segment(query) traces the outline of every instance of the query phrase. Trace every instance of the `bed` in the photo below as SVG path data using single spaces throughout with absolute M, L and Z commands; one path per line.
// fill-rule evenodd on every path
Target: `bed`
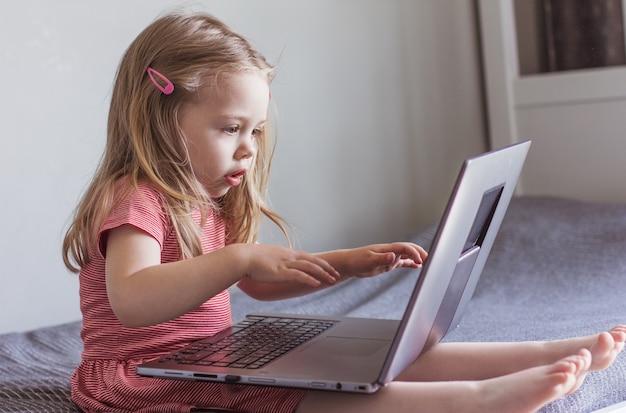
M 626 204 L 604 204 L 545 197 L 516 197 L 511 203 L 474 296 L 460 325 L 448 334 L 446 341 L 484 341 L 543 340 L 595 333 L 626 321 Z M 0 412 L 79 412 L 70 400 L 68 380 L 80 357 L 81 343 L 79 337 L 80 321 L 44 328 L 29 332 L 0 335 Z M 249 311 L 281 311 L 389 318 L 400 318 L 414 280 L 414 274 L 407 270 L 396 270 L 388 274 L 367 280 L 352 280 L 335 288 L 302 298 L 272 303 L 256 303 L 235 290 L 232 295 L 234 317 L 239 318 Z M 626 399 L 626 354 L 622 353 L 610 368 L 602 372 L 590 374 L 579 391 L 543 407 L 542 413 L 608 412 L 607 406 L 624 403 Z M 406 238 L 425 246 L 429 245 L 435 229 L 434 224 Z

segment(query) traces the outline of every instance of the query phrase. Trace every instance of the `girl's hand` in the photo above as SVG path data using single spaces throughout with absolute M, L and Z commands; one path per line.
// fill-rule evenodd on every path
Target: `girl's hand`
M 274 283 L 292 281 L 314 287 L 318 287 L 323 283 L 333 286 L 341 276 L 327 261 L 315 255 L 274 245 L 252 244 L 239 244 L 246 249 L 244 256 L 248 264 L 245 270 L 246 277 L 259 282 Z
M 347 275 L 351 275 L 357 277 L 371 277 L 391 270 L 400 267 L 420 268 L 427 257 L 427 253 L 421 246 L 408 242 L 399 242 L 388 244 L 377 244 L 344 251 L 346 255 L 342 272 Z

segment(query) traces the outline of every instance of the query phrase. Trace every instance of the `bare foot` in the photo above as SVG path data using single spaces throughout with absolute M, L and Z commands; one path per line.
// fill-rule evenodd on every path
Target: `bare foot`
M 597 335 L 596 341 L 589 348 L 592 359 L 589 371 L 600 371 L 605 369 L 611 365 L 619 353 L 623 350 L 626 337 L 626 326 L 617 326 L 607 332 L 603 332 Z M 569 391 L 572 393 L 579 389 L 583 382 L 586 375 L 580 375 L 575 386 Z
M 626 326 L 620 325 L 622 326 L 617 326 L 607 332 L 599 333 L 597 340 L 589 349 L 592 356 L 592 362 L 590 367 L 590 371 L 599 371 L 605 369 L 611 365 L 619 353 L 623 350 L 626 339 Z
M 552 364 L 532 368 L 498 378 L 490 379 L 481 382 L 484 405 L 477 411 L 498 411 L 510 413 L 527 413 L 534 412 L 546 404 L 559 398 L 571 392 L 579 383 L 588 371 L 592 360 L 590 350 L 582 349 L 579 353 L 562 359 Z

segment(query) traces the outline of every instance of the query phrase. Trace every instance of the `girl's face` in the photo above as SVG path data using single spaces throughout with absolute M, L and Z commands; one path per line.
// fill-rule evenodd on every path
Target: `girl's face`
M 179 123 L 186 138 L 192 167 L 197 178 L 204 186 L 212 198 L 224 196 L 230 188 L 240 184 L 243 177 L 251 167 L 257 150 L 257 139 L 261 133 L 266 122 L 269 99 L 269 87 L 267 81 L 258 72 L 244 72 L 221 76 L 217 84 L 213 83 L 202 87 L 196 97 L 182 104 L 178 117 Z

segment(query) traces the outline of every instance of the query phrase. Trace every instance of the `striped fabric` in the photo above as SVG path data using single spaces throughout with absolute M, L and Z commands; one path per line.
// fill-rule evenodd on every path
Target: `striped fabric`
M 163 211 L 160 195 L 146 185 L 141 185 L 138 191 L 133 191 L 125 198 L 104 223 L 99 235 L 99 248 L 94 246 L 90 263 L 80 271 L 80 298 L 83 321 L 81 335 L 84 345 L 82 361 L 72 377 L 72 398 L 84 411 L 149 412 L 181 412 L 196 408 L 218 407 L 251 412 L 293 412 L 306 392 L 284 389 L 156 379 L 136 376 L 135 367 L 141 362 L 155 358 L 180 347 L 193 340 L 214 334 L 232 323 L 229 294 L 226 290 L 212 298 L 197 309 L 168 322 L 141 328 L 127 328 L 118 321 L 109 304 L 106 291 L 104 249 L 107 231 L 129 223 L 155 238 L 162 247 L 161 262 L 166 263 L 176 261 L 180 255 L 177 239 Z M 215 212 L 207 218 L 203 231 L 202 243 L 204 254 L 225 246 L 225 223 Z M 194 213 L 193 218 L 200 223 L 200 213 Z

